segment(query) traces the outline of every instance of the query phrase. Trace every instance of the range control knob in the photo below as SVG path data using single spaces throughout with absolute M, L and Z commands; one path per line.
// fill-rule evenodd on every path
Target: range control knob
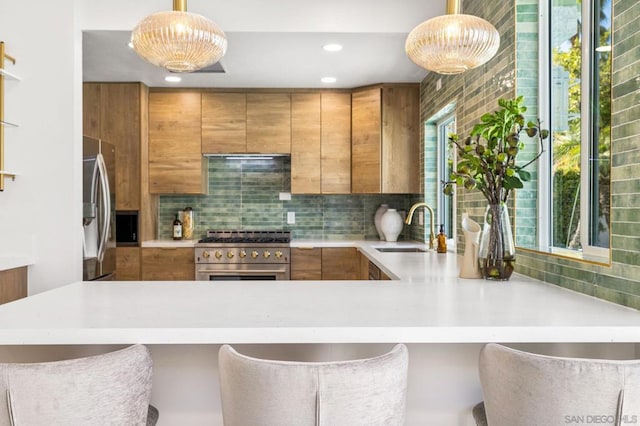
M 277 250 L 275 253 L 275 257 L 278 259 L 282 258 L 283 254 L 281 251 Z
M 230 251 L 226 253 L 226 255 L 228 259 L 232 259 L 234 257 L 234 253 Z
M 206 259 L 208 259 L 210 257 L 210 253 L 208 251 L 204 251 L 202 254 L 202 257 Z
M 258 252 L 254 250 L 254 251 L 251 252 L 251 258 L 256 259 L 258 256 Z
M 269 251 L 264 251 L 263 255 L 264 257 L 265 258 L 269 258 L 271 254 Z
M 239 253 L 239 257 L 244 259 L 247 255 L 245 250 L 241 250 Z
M 221 259 L 222 257 L 222 252 L 218 250 L 215 253 L 216 260 L 217 259 Z

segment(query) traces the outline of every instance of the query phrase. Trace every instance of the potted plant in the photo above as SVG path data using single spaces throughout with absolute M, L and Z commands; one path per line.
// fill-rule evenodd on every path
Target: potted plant
M 548 138 L 549 131 L 541 128 L 540 120 L 525 122 L 524 113 L 525 109 L 523 96 L 511 100 L 501 99 L 497 102 L 501 109 L 483 115 L 479 123 L 475 124 L 469 136 L 462 140 L 455 133 L 449 136 L 450 144 L 456 147 L 459 160 L 450 182 L 444 182 L 444 194 L 452 195 L 454 185 L 462 186 L 468 190 L 477 189 L 483 194 L 488 203 L 478 256 L 483 276 L 487 279 L 507 280 L 513 271 L 515 259 L 515 247 L 506 206 L 509 196 L 514 189 L 523 188 L 523 182 L 531 180 L 531 174 L 525 169 L 539 158 L 544 151 L 543 140 Z M 523 164 L 517 164 L 517 156 L 525 148 L 525 142 L 521 136 L 524 132 L 528 137 L 539 142 L 539 152 L 534 158 Z

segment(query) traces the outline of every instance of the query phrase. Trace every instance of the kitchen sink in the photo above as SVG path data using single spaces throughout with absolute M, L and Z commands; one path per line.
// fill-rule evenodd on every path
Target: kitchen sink
M 395 252 L 399 253 L 416 252 L 426 252 L 426 250 L 421 248 L 413 247 L 379 247 L 375 249 L 380 252 Z

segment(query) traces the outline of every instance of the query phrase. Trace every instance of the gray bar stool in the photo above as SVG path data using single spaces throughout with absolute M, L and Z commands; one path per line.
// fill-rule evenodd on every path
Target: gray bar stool
M 405 345 L 399 344 L 386 354 L 372 358 L 334 362 L 294 362 L 257 359 L 240 354 L 228 345 L 222 346 L 219 353 L 219 365 L 224 426 L 378 426 L 398 426 L 404 424 L 408 362 L 408 352 Z
M 640 360 L 617 361 L 611 360 L 553 357 L 534 354 L 512 349 L 496 344 L 486 344 L 480 352 L 479 369 L 484 401 L 473 408 L 473 415 L 478 425 L 503 426 L 555 426 L 567 424 L 593 424 L 598 423 L 616 425 L 640 422 Z
M 5 403 L 0 403 L 0 425 L 38 426 L 43 425 L 51 426 L 90 425 L 94 426 L 119 425 L 137 426 L 154 425 L 158 417 L 158 410 L 149 405 L 152 371 L 152 362 L 148 349 L 141 345 L 134 345 L 118 351 L 96 356 L 60 361 L 36 363 L 8 363 L 0 364 L 0 392 L 6 399 Z

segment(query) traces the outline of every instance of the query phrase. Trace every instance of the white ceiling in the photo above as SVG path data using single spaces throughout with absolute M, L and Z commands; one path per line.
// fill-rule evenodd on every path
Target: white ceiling
M 83 73 L 85 81 L 141 81 L 152 87 L 268 87 L 347 88 L 382 82 L 420 82 L 427 72 L 413 64 L 404 53 L 404 42 L 409 31 L 422 21 L 445 13 L 446 0 L 223 0 L 216 1 L 192 0 L 188 5 L 188 11 L 204 15 L 216 22 L 226 32 L 228 39 L 228 50 L 221 63 L 226 72 L 222 74 L 182 74 L 183 81 L 177 85 L 164 82 L 167 71 L 146 62 L 127 46 L 131 28 L 145 16 L 159 10 L 171 10 L 171 0 L 113 0 L 109 2 L 86 2 L 83 19 Z M 335 53 L 324 52 L 322 46 L 330 42 L 343 44 L 343 50 Z M 338 82 L 331 84 L 320 83 L 320 77 L 333 76 Z

